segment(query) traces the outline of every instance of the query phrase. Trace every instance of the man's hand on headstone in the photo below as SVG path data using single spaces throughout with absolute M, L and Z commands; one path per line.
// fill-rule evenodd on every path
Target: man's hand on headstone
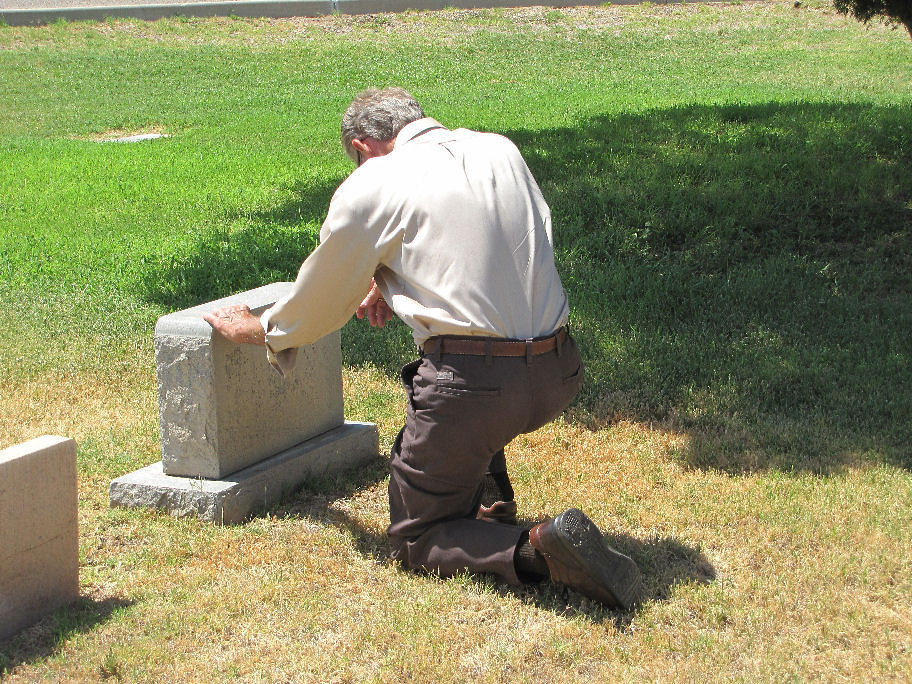
M 244 304 L 226 306 L 211 312 L 204 313 L 203 318 L 218 332 L 231 341 L 238 344 L 247 343 L 245 344 L 265 345 L 265 332 L 258 317 L 254 316 L 248 306 Z
M 387 322 L 393 318 L 394 313 L 383 297 L 374 279 L 372 277 L 370 289 L 368 293 L 359 306 L 356 312 L 357 319 L 362 319 L 367 315 L 370 325 L 375 326 L 384 327 Z

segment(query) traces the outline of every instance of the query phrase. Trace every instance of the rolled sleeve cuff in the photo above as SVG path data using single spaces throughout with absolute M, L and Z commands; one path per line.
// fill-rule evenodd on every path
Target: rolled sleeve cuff
M 267 359 L 272 367 L 283 378 L 287 378 L 292 372 L 296 363 L 298 348 L 290 348 L 275 352 L 271 348 L 267 343 L 266 349 Z
M 276 372 L 283 378 L 287 378 L 292 372 L 296 363 L 298 348 L 294 347 L 277 350 L 273 348 L 270 338 L 270 333 L 275 330 L 275 325 L 269 322 L 271 307 L 263 313 L 260 318 L 261 325 L 266 332 L 265 340 L 267 360 Z

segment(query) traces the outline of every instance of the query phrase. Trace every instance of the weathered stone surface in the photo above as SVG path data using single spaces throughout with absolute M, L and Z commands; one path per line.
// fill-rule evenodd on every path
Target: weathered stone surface
M 202 519 L 227 524 L 241 522 L 255 512 L 269 506 L 299 487 L 308 479 L 355 467 L 377 457 L 379 450 L 377 427 L 370 423 L 346 422 L 340 426 L 218 481 L 195 478 L 169 476 L 163 472 L 162 463 L 157 463 L 114 480 L 109 488 L 111 506 L 144 507 L 162 510 L 180 516 L 196 516 Z
M 163 470 L 165 474 L 218 480 L 344 423 L 342 394 L 340 337 L 337 332 L 299 350 L 295 372 L 283 380 L 268 364 L 262 347 L 233 344 L 214 332 L 201 314 L 229 304 L 245 303 L 258 315 L 289 291 L 290 283 L 276 283 L 161 317 L 156 325 L 154 342 L 158 385 Z
M 43 436 L 0 451 L 0 639 L 5 639 L 54 610 L 78 598 L 78 528 L 76 446 L 74 440 L 53 436 Z

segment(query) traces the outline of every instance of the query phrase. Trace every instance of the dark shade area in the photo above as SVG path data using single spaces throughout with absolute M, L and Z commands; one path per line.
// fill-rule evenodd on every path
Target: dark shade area
M 128 600 L 113 598 L 98 600 L 86 597 L 82 597 L 73 603 L 58 610 L 5 642 L 0 642 L 0 676 L 23 663 L 47 658 L 58 652 L 64 643 L 75 634 L 86 633 L 108 620 L 115 611 L 128 608 L 134 603 Z

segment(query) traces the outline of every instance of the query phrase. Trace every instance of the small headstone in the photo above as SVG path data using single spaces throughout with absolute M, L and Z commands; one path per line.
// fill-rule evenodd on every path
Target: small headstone
M 264 347 L 233 344 L 212 329 L 201 315 L 224 306 L 244 303 L 257 315 L 288 293 L 292 283 L 276 283 L 161 317 L 156 324 L 154 341 L 158 390 L 162 461 L 112 481 L 110 489 L 110 505 L 150 507 L 221 522 L 237 522 L 301 485 L 306 479 L 355 466 L 378 455 L 378 430 L 374 424 L 345 422 L 343 411 L 340 334 L 334 333 L 298 350 L 295 371 L 283 378 L 268 364 Z
M 163 470 L 166 475 L 220 479 L 344 423 L 340 339 L 338 331 L 299 350 L 294 372 L 284 379 L 267 364 L 264 347 L 234 344 L 215 332 L 201 315 L 230 304 L 246 303 L 258 315 L 289 291 L 290 283 L 276 283 L 160 317 L 156 325 L 154 341 L 158 391 Z
M 0 639 L 7 638 L 58 608 L 78 598 L 78 523 L 76 445 L 72 439 L 53 436 L 43 436 L 0 451 Z

